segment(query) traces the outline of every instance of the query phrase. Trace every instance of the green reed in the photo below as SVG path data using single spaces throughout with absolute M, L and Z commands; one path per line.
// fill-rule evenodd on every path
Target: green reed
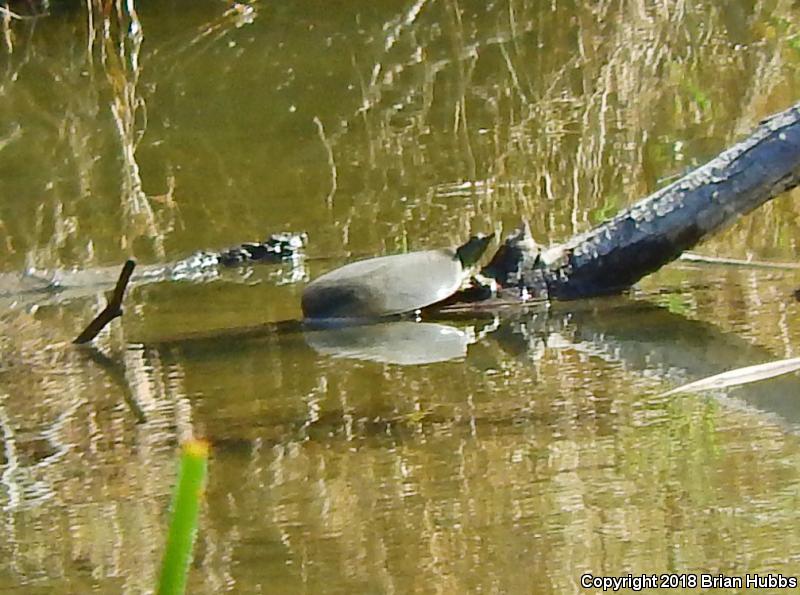
M 198 515 L 205 484 L 209 447 L 208 443 L 200 440 L 191 440 L 183 444 L 177 483 L 173 496 L 170 524 L 157 593 L 161 595 L 182 595 L 185 589 L 198 522 Z

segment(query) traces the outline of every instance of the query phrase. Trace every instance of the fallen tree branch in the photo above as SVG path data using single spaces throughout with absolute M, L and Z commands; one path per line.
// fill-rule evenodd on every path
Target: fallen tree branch
M 124 295 L 126 289 L 135 266 L 134 260 L 127 260 L 123 266 L 115 287 L 110 296 L 109 301 L 105 309 L 99 313 L 73 342 L 75 344 L 84 344 L 94 339 L 101 330 L 114 319 L 122 315 L 123 311 L 121 306 Z
M 800 184 L 800 103 L 765 119 L 748 137 L 724 151 L 720 155 L 671 184 L 632 205 L 613 218 L 556 246 L 540 250 L 534 241 L 529 228 L 525 225 L 507 239 L 481 274 L 495 280 L 507 293 L 552 299 L 573 299 L 620 293 L 705 239 L 776 196 Z

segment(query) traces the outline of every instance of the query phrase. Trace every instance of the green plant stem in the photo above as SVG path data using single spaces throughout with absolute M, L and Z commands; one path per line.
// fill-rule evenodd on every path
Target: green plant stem
M 205 441 L 191 440 L 183 444 L 177 485 L 174 493 L 171 518 L 167 541 L 157 593 L 161 595 L 180 595 L 184 594 L 192 554 L 192 550 L 197 528 L 198 515 L 206 477 L 209 446 Z

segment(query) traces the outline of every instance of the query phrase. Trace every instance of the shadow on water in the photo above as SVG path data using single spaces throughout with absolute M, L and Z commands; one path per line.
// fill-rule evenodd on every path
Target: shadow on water
M 727 370 L 775 360 L 777 356 L 768 349 L 709 323 L 691 319 L 648 302 L 624 298 L 609 298 L 580 302 L 555 303 L 551 308 L 542 307 L 490 315 L 481 320 L 472 319 L 425 321 L 401 320 L 324 328 L 295 320 L 146 343 L 145 348 L 175 358 L 212 360 L 219 357 L 229 358 L 237 352 L 240 357 L 257 358 L 267 343 L 271 348 L 263 357 L 311 359 L 339 359 L 407 366 L 416 366 L 460 360 L 477 369 L 486 367 L 486 351 L 493 345 L 490 368 L 503 367 L 498 359 L 508 359 L 520 363 L 537 361 L 547 352 L 567 351 L 621 365 L 626 372 L 657 378 L 662 384 L 677 384 L 717 374 Z M 793 374 L 735 388 L 724 393 L 719 402 L 744 406 L 778 418 L 783 424 L 796 430 L 800 425 L 800 378 Z
M 519 342 L 524 341 L 530 354 L 542 336 L 545 343 L 554 342 L 588 355 L 622 363 L 627 371 L 654 374 L 663 381 L 677 384 L 717 374 L 728 370 L 778 359 L 770 350 L 750 342 L 733 332 L 726 332 L 711 323 L 691 319 L 650 303 L 630 301 L 613 308 L 584 308 L 548 318 L 544 329 L 532 331 L 517 323 L 510 323 L 508 332 L 517 342 L 512 349 L 519 349 Z M 800 426 L 800 377 L 794 374 L 735 388 L 728 393 L 730 397 L 764 413 L 773 414 L 791 426 Z

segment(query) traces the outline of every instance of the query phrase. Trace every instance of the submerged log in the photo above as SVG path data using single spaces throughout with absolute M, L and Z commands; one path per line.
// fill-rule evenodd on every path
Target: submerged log
M 645 276 L 673 260 L 708 236 L 730 225 L 738 218 L 800 183 L 800 103 L 764 120 L 750 136 L 725 151 L 711 161 L 673 183 L 636 203 L 610 220 L 561 244 L 542 250 L 537 247 L 526 224 L 508 238 L 481 273 L 497 281 L 505 298 L 511 295 L 549 299 L 570 299 L 620 293 Z

